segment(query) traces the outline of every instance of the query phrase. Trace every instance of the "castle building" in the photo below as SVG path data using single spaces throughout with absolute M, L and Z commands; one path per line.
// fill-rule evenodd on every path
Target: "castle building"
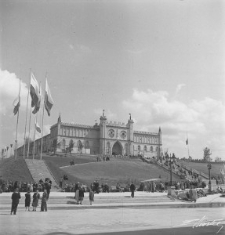
M 50 127 L 50 134 L 43 137 L 43 152 L 51 151 L 60 152 L 67 152 L 72 142 L 72 153 L 98 154 L 121 155 L 132 155 L 136 156 L 140 154 L 146 157 L 157 157 L 161 155 L 162 141 L 162 137 L 161 128 L 155 133 L 139 131 L 134 131 L 134 123 L 130 116 L 127 124 L 119 122 L 109 122 L 104 114 L 100 118 L 99 123 L 95 123 L 93 126 L 68 123 L 61 122 L 61 116 L 59 116 L 57 123 Z M 35 154 L 40 153 L 41 145 L 41 139 L 35 140 Z M 23 151 L 23 146 L 17 149 L 20 155 Z M 33 152 L 33 142 L 30 148 L 30 154 Z

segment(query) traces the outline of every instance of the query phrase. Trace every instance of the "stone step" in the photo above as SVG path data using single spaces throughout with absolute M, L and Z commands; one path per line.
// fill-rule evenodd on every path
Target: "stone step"
M 43 160 L 39 160 L 27 159 L 25 161 L 34 181 L 37 182 L 41 179 L 44 180 L 45 178 L 49 178 L 52 182 L 52 188 L 54 189 L 58 187 L 58 186 L 52 175 L 47 166 Z

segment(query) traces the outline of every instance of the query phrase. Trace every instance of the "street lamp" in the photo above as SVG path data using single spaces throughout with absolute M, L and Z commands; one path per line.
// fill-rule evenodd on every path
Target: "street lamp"
M 207 164 L 207 165 L 209 172 L 209 192 L 211 192 L 211 176 L 210 172 L 211 168 L 212 168 L 210 163 Z
M 170 163 L 170 186 L 172 186 L 172 167 L 171 154 L 169 155 Z
M 170 161 L 170 186 L 172 186 L 172 163 L 176 162 L 175 161 L 175 154 L 173 152 L 172 157 L 170 153 L 169 157 Z

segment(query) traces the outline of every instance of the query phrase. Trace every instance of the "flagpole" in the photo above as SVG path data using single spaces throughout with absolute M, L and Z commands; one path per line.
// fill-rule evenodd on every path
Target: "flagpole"
M 30 89 L 30 85 L 29 84 L 27 98 L 26 113 L 25 127 L 24 136 L 24 145 L 23 154 L 23 158 L 25 158 L 26 154 L 26 142 L 25 144 L 26 140 L 26 132 L 27 122 L 28 108 L 28 102 Z M 31 68 L 30 70 L 30 76 L 31 74 Z
M 188 153 L 188 160 L 190 155 L 189 152 L 189 146 L 188 133 L 186 131 L 186 135 L 187 137 L 186 142 Z
M 29 121 L 29 125 L 28 138 L 28 147 L 27 154 L 27 158 L 29 158 L 29 154 L 30 144 L 30 133 L 31 119 L 31 114 L 32 110 L 30 107 L 30 114 Z
M 36 113 L 35 117 L 34 126 L 34 136 L 33 149 L 33 159 L 34 161 L 35 147 L 35 141 L 36 129 L 37 115 Z
M 42 160 L 42 156 L 43 146 L 43 128 L 44 114 L 44 108 L 45 104 L 43 101 L 43 107 L 42 120 L 42 125 L 41 132 L 42 130 L 41 135 L 41 151 L 40 160 Z M 47 77 L 47 72 L 46 75 Z
M 18 127 L 19 113 L 19 108 L 17 114 L 16 130 L 16 137 L 15 142 L 14 155 L 15 160 L 17 157 L 17 137 Z M 21 85 L 21 81 L 20 79 L 19 86 L 19 105 L 20 103 L 20 95 Z

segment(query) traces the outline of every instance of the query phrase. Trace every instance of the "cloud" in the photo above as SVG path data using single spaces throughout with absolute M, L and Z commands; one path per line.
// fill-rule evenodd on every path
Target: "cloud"
M 164 147 L 169 148 L 181 155 L 186 154 L 185 144 L 185 140 L 188 134 L 193 152 L 195 158 L 201 158 L 203 153 L 202 149 L 207 146 L 212 149 L 216 149 L 220 148 L 223 153 L 225 153 L 225 149 L 223 146 L 225 139 L 225 105 L 219 100 L 217 100 L 207 97 L 201 100 L 193 100 L 188 103 L 184 103 L 169 95 L 167 91 L 158 91 L 154 92 L 151 90 L 143 91 L 134 89 L 132 96 L 128 99 L 123 101 L 123 106 L 127 111 L 132 113 L 136 120 L 135 127 L 136 130 L 147 130 L 151 132 L 157 131 L 159 126 L 161 126 L 163 133 Z M 184 84 L 180 84 L 177 88 L 178 92 Z
M 13 73 L 11 73 L 6 70 L 1 70 L 0 68 L 0 114 L 6 114 L 7 111 L 13 112 L 13 102 L 17 97 L 19 93 L 19 78 Z M 20 95 L 21 99 L 21 107 L 22 109 L 26 107 L 27 90 L 27 86 L 25 83 L 21 82 L 21 91 Z
M 175 92 L 177 95 L 182 88 L 183 87 L 187 85 L 185 84 L 178 84 L 176 88 L 176 92 Z

